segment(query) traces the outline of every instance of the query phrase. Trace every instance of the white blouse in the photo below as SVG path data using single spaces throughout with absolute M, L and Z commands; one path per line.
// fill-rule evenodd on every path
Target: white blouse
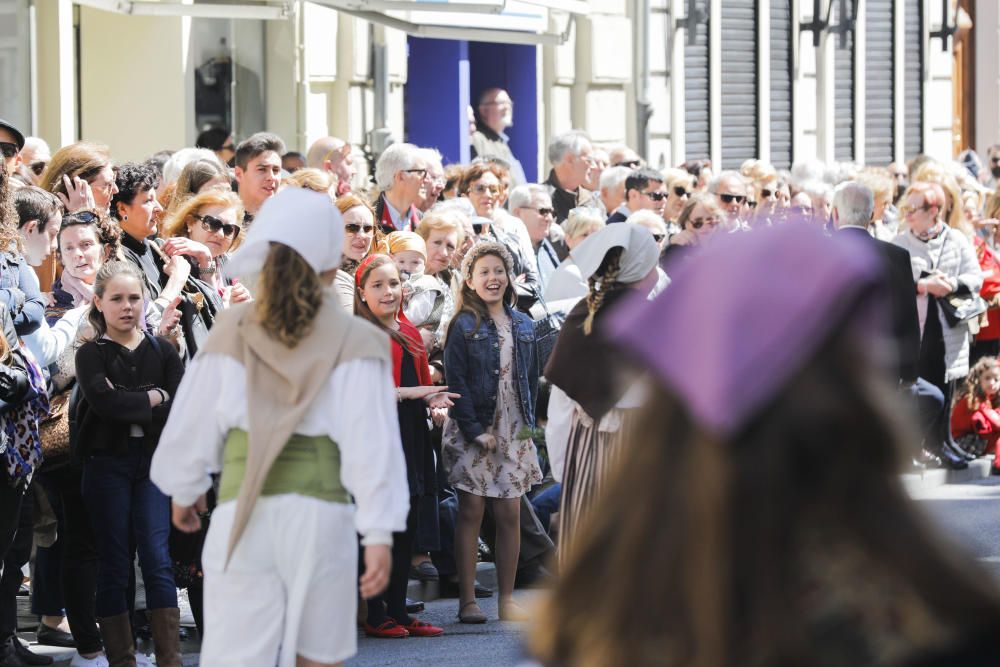
M 409 505 L 409 491 L 397 416 L 394 384 L 389 364 L 375 359 L 360 359 L 339 364 L 308 410 L 296 432 L 308 436 L 328 436 L 338 444 L 341 455 L 341 480 L 356 502 L 355 524 L 364 544 L 392 544 L 391 533 L 405 531 Z M 249 429 L 245 370 L 242 364 L 228 355 L 200 354 L 189 364 L 152 460 L 150 479 L 180 506 L 191 506 L 211 486 L 210 473 L 221 472 L 224 446 L 229 429 Z

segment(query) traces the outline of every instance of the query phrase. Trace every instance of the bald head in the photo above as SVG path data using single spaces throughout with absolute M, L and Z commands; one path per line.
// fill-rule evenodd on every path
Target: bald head
M 25 138 L 24 147 L 20 150 L 21 163 L 20 172 L 25 181 L 37 186 L 41 181 L 41 175 L 51 159 L 51 152 L 47 143 L 42 138 L 30 136 Z
M 306 162 L 308 167 L 320 169 L 329 172 L 337 178 L 337 196 L 343 195 L 350 190 L 352 180 L 356 173 L 353 163 L 350 144 L 336 137 L 324 137 L 315 141 L 310 147 L 307 153 Z
M 316 140 L 310 147 L 307 153 L 307 166 L 311 168 L 324 169 L 324 160 L 330 159 L 330 152 L 342 150 L 346 144 L 344 141 L 338 138 L 328 136 Z

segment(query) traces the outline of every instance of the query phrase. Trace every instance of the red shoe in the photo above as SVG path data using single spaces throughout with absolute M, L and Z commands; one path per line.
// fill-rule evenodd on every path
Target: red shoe
M 367 623 L 364 624 L 364 629 L 367 636 L 377 638 L 388 638 L 395 639 L 408 637 L 410 633 L 406 628 L 400 625 L 393 620 L 389 619 L 375 628 Z
M 410 625 L 398 625 L 397 627 L 404 629 L 412 636 L 419 637 L 434 637 L 443 635 L 444 629 L 412 617 Z

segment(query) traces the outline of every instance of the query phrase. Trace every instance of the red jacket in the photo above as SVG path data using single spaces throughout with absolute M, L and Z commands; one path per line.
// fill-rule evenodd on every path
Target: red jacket
M 407 319 L 401 312 L 398 316 L 400 327 L 399 331 L 409 343 L 408 348 L 413 355 L 420 386 L 429 386 L 434 384 L 431 378 L 426 350 L 419 332 Z M 393 371 L 395 385 L 399 388 L 401 380 L 401 368 L 403 357 L 403 348 L 394 338 L 391 339 L 392 349 Z
M 992 249 L 981 239 L 977 237 L 974 242 L 978 261 L 983 272 L 984 279 L 980 294 L 989 304 L 1000 294 L 1000 260 Z M 1000 339 L 1000 308 L 990 308 L 987 312 L 988 324 L 980 330 L 976 337 L 976 341 L 983 341 Z
M 997 443 L 1000 438 L 1000 412 L 993 408 L 989 401 L 983 401 L 976 410 L 970 410 L 968 406 L 967 397 L 963 396 L 958 398 L 955 402 L 951 417 L 951 424 L 952 436 L 956 439 L 969 434 L 975 434 L 987 440 L 987 452 L 995 451 Z

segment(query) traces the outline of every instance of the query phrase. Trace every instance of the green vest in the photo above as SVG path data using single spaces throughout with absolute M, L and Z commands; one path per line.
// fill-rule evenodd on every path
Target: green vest
M 340 452 L 336 442 L 326 436 L 308 436 L 293 434 L 270 469 L 260 494 L 266 496 L 294 493 L 336 503 L 351 504 L 351 496 L 341 482 L 340 469 Z M 248 454 L 248 433 L 240 429 L 233 429 L 228 432 L 225 446 L 223 470 L 220 482 L 219 503 L 236 499 L 245 474 Z

